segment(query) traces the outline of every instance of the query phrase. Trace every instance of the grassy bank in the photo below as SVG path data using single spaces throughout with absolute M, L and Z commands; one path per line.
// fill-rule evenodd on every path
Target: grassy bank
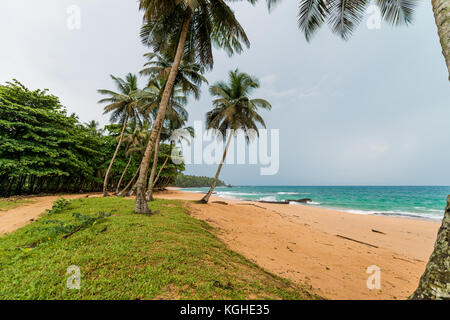
M 27 199 L 16 198 L 14 199 L 7 199 L 3 198 L 2 200 L 0 197 L 0 211 L 5 211 L 13 209 L 21 206 L 27 204 L 33 203 L 34 201 L 35 200 Z
M 44 215 L 41 219 L 11 234 L 0 237 L 0 299 L 309 299 L 313 298 L 306 289 L 281 278 L 270 274 L 229 249 L 213 234 L 214 230 L 205 223 L 189 216 L 179 201 L 158 200 L 152 204 L 152 209 L 161 211 L 153 216 L 134 215 L 133 210 L 134 201 L 120 198 L 73 199 L 68 206 L 59 212 Z M 81 289 L 67 289 L 67 268 L 72 265 L 79 266 L 81 271 Z M 88 219 L 101 210 L 112 215 L 94 222 Z M 79 221 L 90 221 L 91 225 L 75 228 Z M 74 217 L 72 213 L 80 213 L 83 219 Z

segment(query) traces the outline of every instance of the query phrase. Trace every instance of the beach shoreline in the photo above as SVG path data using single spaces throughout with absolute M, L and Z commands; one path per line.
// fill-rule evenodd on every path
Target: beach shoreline
M 180 188 L 170 188 L 166 191 L 155 193 L 156 198 L 184 200 L 192 216 L 205 221 L 217 229 L 217 235 L 234 250 L 271 272 L 298 282 L 310 285 L 325 297 L 332 299 L 405 299 L 415 290 L 433 248 L 440 222 L 412 218 L 358 214 L 304 205 L 289 205 L 225 199 L 213 196 L 208 204 L 201 204 L 196 201 L 201 199 L 202 194 L 187 191 Z M 380 268 L 381 282 L 381 289 L 369 289 L 366 284 L 370 274 L 365 271 L 372 266 Z

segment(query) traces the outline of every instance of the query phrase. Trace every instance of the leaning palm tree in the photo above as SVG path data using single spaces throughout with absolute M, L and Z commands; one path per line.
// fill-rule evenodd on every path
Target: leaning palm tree
M 108 193 L 107 189 L 109 177 L 111 169 L 122 143 L 123 138 L 127 124 L 129 119 L 136 121 L 140 120 L 139 110 L 138 110 L 137 106 L 139 99 L 139 91 L 137 85 L 137 76 L 129 73 L 124 80 L 118 77 L 111 75 L 111 77 L 116 85 L 119 92 L 101 89 L 97 91 L 103 95 L 107 95 L 110 97 L 99 100 L 99 103 L 109 103 L 104 108 L 104 114 L 111 113 L 111 117 L 110 118 L 111 122 L 118 122 L 121 124 L 122 128 L 115 151 L 107 169 L 104 180 L 103 189 L 103 195 L 107 197 Z
M 159 158 L 155 157 L 150 178 L 149 183 L 147 190 L 147 198 L 149 201 L 153 201 L 153 190 L 157 183 L 160 177 L 162 172 L 167 164 L 169 159 L 171 156 L 174 144 L 178 142 L 185 141 L 189 143 L 189 137 L 194 137 L 194 131 L 193 127 L 182 127 L 187 121 L 187 117 L 186 119 L 178 118 L 169 118 L 166 122 L 166 124 L 161 133 L 160 140 L 163 141 L 170 140 L 169 146 L 169 150 L 157 174 L 156 173 L 158 159 Z
M 131 149 L 139 144 L 145 136 L 145 131 L 144 133 L 143 128 L 148 128 L 146 124 L 144 125 L 138 125 L 137 123 L 133 122 L 128 125 L 124 134 L 123 139 L 123 143 L 125 143 L 125 154 L 129 156 L 129 159 L 122 173 L 116 188 L 115 194 L 117 195 L 118 193 L 124 177 L 132 161 L 134 153 Z
M 137 186 L 135 209 L 135 213 L 150 213 L 146 200 L 145 189 L 146 173 L 152 156 L 159 131 L 164 121 L 166 112 L 175 83 L 181 61 L 184 58 L 190 61 L 195 61 L 207 68 L 211 68 L 213 64 L 213 58 L 212 49 L 213 45 L 225 49 L 229 54 L 242 51 L 242 43 L 249 47 L 249 42 L 243 29 L 236 19 L 234 13 L 223 0 L 140 0 L 140 9 L 144 11 L 144 25 L 141 31 L 141 36 L 144 43 L 152 47 L 154 52 L 163 53 L 172 60 L 172 64 L 161 99 L 160 105 L 153 129 L 142 160 Z
M 173 147 L 178 143 L 184 142 L 190 145 L 191 138 L 195 138 L 195 133 L 194 128 L 190 126 L 184 127 L 185 121 L 181 122 L 174 121 L 170 121 L 166 129 L 165 130 L 164 134 L 170 142 L 169 145 L 169 150 L 167 155 L 153 183 L 153 187 L 156 185 L 163 170 L 168 162 L 169 158 L 173 156 L 172 155 Z
M 151 126 L 149 121 L 145 120 L 139 127 L 135 135 L 135 139 L 132 145 L 128 148 L 127 152 L 135 158 L 141 159 L 143 155 L 149 136 Z M 117 195 L 122 196 L 128 191 L 135 181 L 140 169 L 140 165 L 136 170 L 131 179 L 127 184 Z
M 200 64 L 194 63 L 186 59 L 182 59 L 179 66 L 169 104 L 166 111 L 167 114 L 165 118 L 173 119 L 187 119 L 187 112 L 183 107 L 187 102 L 187 96 L 192 94 L 196 100 L 200 98 L 200 87 L 202 83 L 207 81 L 203 75 L 204 69 Z M 153 113 L 153 117 L 156 118 L 159 106 L 172 65 L 172 61 L 166 57 L 152 52 L 143 55 L 149 60 L 139 74 L 149 76 L 148 89 L 159 93 L 157 99 L 150 103 L 147 103 L 144 108 L 144 113 Z M 146 197 L 149 200 L 153 200 L 152 193 L 156 171 L 158 157 L 159 155 L 159 147 L 161 132 L 164 126 L 160 126 L 155 144 L 153 155 L 153 164 L 148 183 Z
M 258 133 L 257 123 L 265 128 L 265 123 L 262 117 L 258 113 L 258 108 L 269 110 L 271 109 L 270 103 L 263 99 L 251 99 L 250 96 L 253 90 L 260 87 L 257 79 L 236 69 L 229 72 L 229 82 L 218 82 L 214 85 L 210 87 L 210 93 L 215 99 L 213 101 L 214 109 L 208 112 L 206 116 L 207 129 L 212 129 L 221 137 L 225 140 L 227 131 L 230 131 L 229 135 L 222 158 L 217 170 L 214 181 L 206 195 L 202 198 L 202 202 L 207 203 L 214 190 L 227 154 L 228 149 L 233 136 L 237 130 L 242 130 L 249 142 L 254 135 Z
M 178 123 L 180 122 L 184 124 L 188 118 L 188 112 L 184 107 L 187 102 L 187 98 L 184 90 L 182 86 L 175 88 L 170 100 L 167 110 L 166 118 L 167 118 L 165 122 L 174 122 Z M 161 127 L 158 132 L 158 134 L 155 146 L 153 162 L 152 169 L 148 181 L 148 185 L 146 195 L 147 200 L 152 200 L 152 188 L 154 184 L 154 180 L 159 156 L 159 147 L 161 139 L 161 134 L 163 127 Z M 160 79 L 159 81 L 151 84 L 153 86 L 157 88 L 162 92 L 164 88 L 165 81 Z

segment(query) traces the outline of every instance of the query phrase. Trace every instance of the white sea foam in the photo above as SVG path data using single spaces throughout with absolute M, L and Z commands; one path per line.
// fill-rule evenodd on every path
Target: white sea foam
M 319 205 L 322 203 L 318 202 L 312 201 L 307 201 L 305 204 L 304 202 L 302 203 L 294 201 L 290 201 L 289 204 L 294 205 L 301 205 L 308 204 L 315 205 Z
M 443 218 L 440 216 L 435 215 L 437 214 L 426 213 L 422 213 L 403 211 L 393 211 L 371 210 L 365 210 L 349 209 L 335 208 L 335 210 L 337 210 L 351 213 L 356 214 L 369 215 L 373 215 L 394 216 L 401 217 L 418 218 L 436 220 L 440 220 Z
M 259 198 L 259 201 L 277 201 L 276 197 L 274 196 L 267 196 Z

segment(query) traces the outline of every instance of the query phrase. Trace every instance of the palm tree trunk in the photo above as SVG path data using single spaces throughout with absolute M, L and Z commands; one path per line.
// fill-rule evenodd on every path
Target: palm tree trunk
M 450 2 L 447 0 L 431 0 L 432 4 L 435 21 L 437 27 L 443 54 L 446 61 L 447 66 L 449 74 L 449 82 L 450 80 Z
M 165 159 L 154 181 L 152 187 L 153 188 L 156 184 L 162 172 L 170 157 L 172 150 L 173 146 L 173 142 L 171 140 L 170 144 L 169 153 L 167 157 Z
M 189 8 L 181 30 L 181 32 L 176 54 L 172 66 L 162 97 L 161 102 L 155 122 L 152 131 L 151 136 L 148 142 L 141 164 L 141 168 L 137 184 L 135 208 L 135 213 L 148 214 L 150 211 L 146 199 L 144 191 L 145 186 L 145 182 L 150 160 L 153 152 L 160 126 L 161 127 L 165 117 L 167 107 L 169 103 L 182 57 L 183 56 L 184 48 L 189 29 L 190 24 L 192 17 L 192 12 Z
M 119 150 L 122 143 L 123 138 L 127 123 L 128 117 L 127 115 L 124 120 L 124 121 L 120 137 L 114 153 L 110 163 L 107 170 L 104 181 L 103 190 L 103 196 L 108 196 L 107 188 L 109 176 L 111 169 Z
M 450 248 L 449 244 L 450 232 L 450 196 L 448 196 L 443 220 L 437 236 L 433 253 L 431 255 L 424 273 L 421 278 L 417 290 L 411 295 L 410 299 L 420 300 L 425 299 L 427 300 L 432 299 L 450 299 Z
M 124 176 L 132 160 L 132 155 L 131 155 L 127 164 L 123 172 L 117 185 L 115 193 L 118 194 L 120 186 L 122 182 Z
M 147 192 L 146 197 L 148 201 L 153 201 L 152 190 L 153 186 L 153 182 L 155 177 L 158 161 L 159 152 L 159 148 L 161 129 L 160 131 L 155 145 L 155 149 L 153 163 L 151 172 L 150 177 L 148 183 Z
M 123 190 L 118 193 L 118 196 L 122 196 L 129 187 L 130 189 L 130 187 L 134 181 L 137 176 L 139 172 L 139 169 L 141 168 L 138 168 L 135 173 L 131 180 L 129 182 L 125 187 Z
M 232 137 L 232 135 L 231 132 L 227 142 L 221 162 L 218 167 L 218 169 L 216 173 L 215 178 L 211 187 L 207 194 L 201 199 L 202 202 L 207 203 L 208 203 L 209 199 L 213 192 L 215 188 L 224 162 L 226 158 L 227 153 Z

